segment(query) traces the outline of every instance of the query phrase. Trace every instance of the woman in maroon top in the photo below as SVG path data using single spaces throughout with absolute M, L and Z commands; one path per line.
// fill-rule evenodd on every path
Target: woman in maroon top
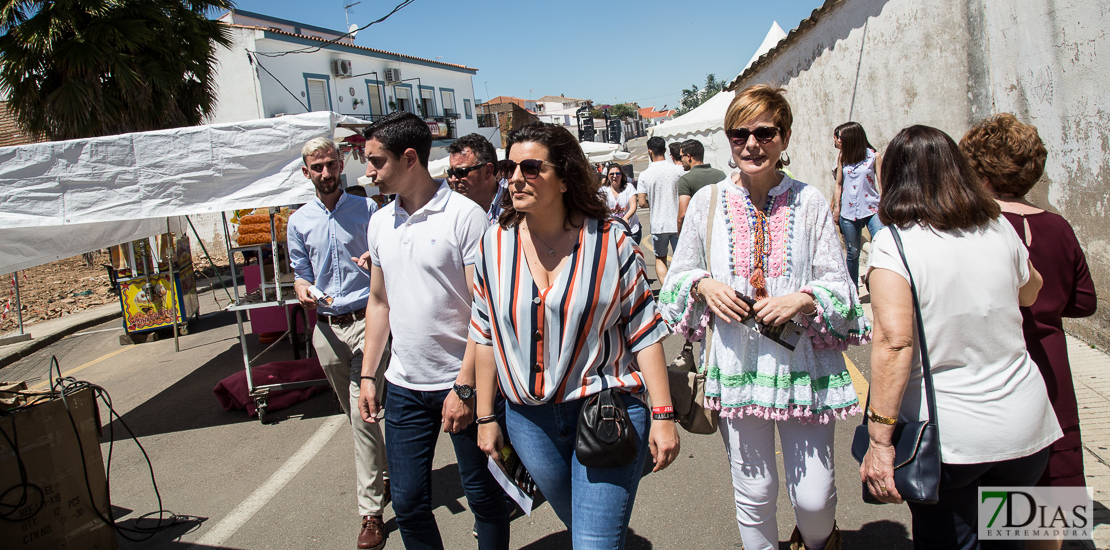
M 1006 218 L 1013 226 L 1028 248 L 1033 265 L 1042 275 L 1045 283 L 1032 307 L 1022 308 L 1024 336 L 1029 353 L 1040 369 L 1060 425 L 1065 435 L 1052 445 L 1049 462 L 1038 486 L 1085 486 L 1078 412 L 1062 324 L 1062 317 L 1086 317 L 1095 313 L 1097 303 L 1095 290 L 1083 252 L 1069 223 L 1062 217 L 1034 206 L 1024 198 L 1043 174 L 1047 152 L 1034 126 L 1021 123 L 1012 114 L 1003 113 L 981 121 L 962 138 L 960 147 L 987 188 L 992 191 Z M 1043 548 L 1060 548 L 1060 541 L 1045 541 L 1057 543 Z

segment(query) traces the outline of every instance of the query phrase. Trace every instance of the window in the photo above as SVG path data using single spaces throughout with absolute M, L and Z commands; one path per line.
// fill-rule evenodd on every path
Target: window
M 465 115 L 466 119 L 473 119 L 473 114 L 471 102 L 469 99 L 464 99 L 464 107 Z
M 458 115 L 455 105 L 454 92 L 450 90 L 441 89 L 441 100 L 444 116 Z
M 368 105 L 371 115 L 381 115 L 385 114 L 382 104 L 382 94 L 380 86 L 375 83 L 367 83 L 368 101 Z
M 310 111 L 327 111 L 331 110 L 328 94 L 328 90 L 327 81 L 320 79 L 310 78 L 306 79 L 308 90 L 308 106 Z
M 421 105 L 424 117 L 429 118 L 437 115 L 436 114 L 434 99 L 434 91 L 430 89 L 421 89 L 420 92 Z
M 400 111 L 413 112 L 412 98 L 410 89 L 405 87 L 395 87 L 396 105 L 396 110 Z

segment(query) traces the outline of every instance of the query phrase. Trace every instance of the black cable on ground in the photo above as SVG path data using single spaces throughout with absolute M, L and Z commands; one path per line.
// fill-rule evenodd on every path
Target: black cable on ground
M 176 524 L 196 519 L 190 516 L 180 516 L 164 508 L 149 456 L 133 432 L 113 407 L 111 397 L 104 388 L 91 383 L 62 376 L 60 366 L 55 355 L 51 361 L 49 376 L 56 370 L 57 377 L 51 379 L 51 398 L 61 398 L 78 444 L 86 491 L 89 499 L 89 505 L 100 520 L 113 527 L 120 536 L 130 541 L 141 542 Z M 118 420 L 138 447 L 147 463 L 151 481 L 158 504 L 158 510 L 137 516 L 135 527 L 125 527 L 117 523 L 112 516 L 110 486 L 111 461 L 114 444 L 114 428 L 113 417 Z M 97 398 L 109 409 L 109 447 L 106 465 L 105 498 L 108 504 L 108 511 L 97 509 L 90 482 L 84 447 L 67 396 L 87 387 L 94 392 L 94 406 Z M 29 503 L 35 503 L 34 513 L 25 514 L 18 520 L 27 520 L 44 508 L 45 500 L 41 487 L 28 482 L 18 443 L 18 435 L 15 430 L 15 420 L 12 416 L 12 432 L 11 436 L 0 426 L 0 433 L 5 441 L 14 451 L 20 476 L 20 483 L 0 492 L 0 503 L 10 493 L 17 490 L 23 490 L 18 503 L 12 505 L 0 504 L 0 519 L 14 521 L 14 514 Z M 32 403 L 7 411 L 0 412 L 0 416 L 11 416 L 15 412 L 34 406 L 39 403 Z M 157 514 L 154 525 L 142 526 L 140 522 L 150 519 Z M 31 493 L 38 492 L 37 498 Z

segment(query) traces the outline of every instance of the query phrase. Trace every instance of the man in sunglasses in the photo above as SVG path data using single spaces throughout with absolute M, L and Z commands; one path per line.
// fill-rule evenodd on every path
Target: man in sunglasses
M 669 143 L 668 148 L 671 160 L 674 165 L 682 167 L 681 156 L 681 142 L 674 142 L 670 144 Z
M 475 202 L 486 211 L 487 217 L 491 225 L 496 222 L 501 212 L 501 201 L 504 189 L 498 174 L 496 151 L 493 145 L 484 137 L 477 133 L 473 133 L 454 140 L 447 148 L 449 156 L 448 182 L 454 190 Z
M 427 124 L 413 113 L 395 112 L 366 128 L 367 173 L 384 193 L 398 196 L 369 220 L 367 253 L 360 258 L 360 265 L 370 264 L 370 286 L 366 317 L 365 348 L 358 405 L 363 422 L 383 423 L 391 480 L 393 510 L 406 548 L 444 549 L 432 506 L 432 464 L 440 431 L 450 433 L 463 489 L 475 518 L 479 550 L 507 550 L 509 546 L 509 512 L 504 493 L 488 469 L 488 459 L 477 445 L 477 426 L 473 421 L 475 375 L 472 356 L 465 355 L 471 313 L 475 256 L 482 236 L 489 226 L 485 210 L 450 189 L 446 181 L 433 179 L 427 169 L 432 140 Z M 392 331 L 391 359 L 383 377 L 376 376 L 376 362 L 384 352 Z M 377 387 L 385 385 L 384 420 L 380 420 Z
M 697 191 L 706 186 L 723 181 L 726 175 L 721 171 L 703 163 L 704 155 L 704 147 L 698 140 L 692 139 L 681 143 L 681 159 L 683 166 L 687 171 L 678 181 L 678 205 L 677 228 L 681 232 L 686 212 L 692 197 Z

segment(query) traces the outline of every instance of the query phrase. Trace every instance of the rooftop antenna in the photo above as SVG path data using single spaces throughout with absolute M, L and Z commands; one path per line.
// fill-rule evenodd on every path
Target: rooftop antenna
M 360 1 L 347 4 L 344 7 L 345 18 L 348 28 L 348 33 L 350 38 L 354 40 L 358 28 L 359 28 L 357 24 L 351 24 L 349 20 L 348 9 L 362 3 Z

